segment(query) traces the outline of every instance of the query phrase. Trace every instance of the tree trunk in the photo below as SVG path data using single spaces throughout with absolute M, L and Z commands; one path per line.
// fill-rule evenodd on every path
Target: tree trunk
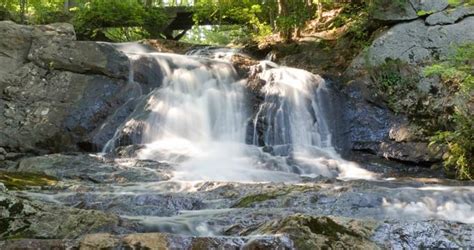
M 278 16 L 283 17 L 287 17 L 288 15 L 288 5 L 287 0 L 279 0 L 277 1 L 278 7 Z M 283 26 L 285 27 L 280 27 L 280 36 L 282 40 L 286 42 L 290 40 L 291 40 L 291 27 L 289 27 Z
M 25 23 L 26 19 L 27 6 L 28 2 L 27 0 L 20 0 L 20 21 L 23 25 Z

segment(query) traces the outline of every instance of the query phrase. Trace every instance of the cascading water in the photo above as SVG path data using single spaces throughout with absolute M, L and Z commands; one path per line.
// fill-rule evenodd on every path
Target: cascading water
M 266 82 L 262 89 L 265 99 L 257 113 L 253 125 L 253 144 L 258 145 L 271 146 L 282 154 L 290 156 L 291 162 L 301 174 L 312 175 L 321 175 L 329 177 L 352 178 L 371 178 L 373 174 L 359 167 L 354 163 L 343 160 L 333 147 L 330 129 L 327 122 L 327 111 L 323 109 L 328 93 L 325 81 L 321 77 L 300 69 L 279 66 L 271 62 L 263 61 L 259 66 L 262 71 L 258 76 Z
M 300 175 L 322 175 L 330 177 L 353 178 L 372 178 L 371 174 L 352 163 L 342 160 L 332 146 L 331 136 L 322 105 L 325 93 L 325 83 L 322 78 L 302 70 L 280 66 L 267 62 L 262 62 L 263 71 L 258 76 L 266 82 L 261 91 L 265 97 L 257 113 L 253 116 L 248 108 L 252 105 L 246 95 L 246 80 L 239 80 L 235 70 L 229 62 L 221 60 L 212 60 L 199 57 L 202 53 L 202 49 L 188 56 L 155 53 L 133 54 L 130 60 L 137 60 L 137 56 L 146 57 L 158 64 L 163 77 L 161 86 L 153 90 L 135 110 L 135 117 L 129 120 L 120 129 L 125 129 L 127 124 L 138 122 L 135 118 L 137 113 L 146 118 L 141 121 L 140 142 L 146 146 L 138 154 L 139 158 L 171 162 L 177 164 L 174 180 L 263 181 L 291 181 L 298 180 Z M 253 134 L 248 132 L 247 124 L 253 119 Z M 116 135 L 107 146 L 108 151 L 117 139 Z M 246 144 L 249 136 L 253 136 L 253 145 Z M 257 146 L 267 146 L 264 149 Z

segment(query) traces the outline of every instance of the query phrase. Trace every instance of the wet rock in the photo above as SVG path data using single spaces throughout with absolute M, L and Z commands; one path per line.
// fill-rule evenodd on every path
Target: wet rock
M 36 187 L 53 186 L 57 184 L 57 179 L 50 176 L 45 175 L 28 173 L 8 172 L 0 170 L 0 182 L 7 188 L 11 190 L 21 190 L 26 189 L 32 187 Z
M 393 222 L 385 223 L 376 229 L 376 231 L 372 237 L 375 242 L 384 248 L 406 249 L 411 248 L 469 248 L 474 243 L 474 235 L 472 225 L 445 221 L 421 221 L 419 222 Z
M 464 6 L 462 5 L 453 10 L 451 9 L 436 13 L 429 16 L 425 19 L 425 23 L 432 26 L 436 25 L 440 25 L 453 24 L 464 18 L 468 16 L 474 15 L 474 6 Z
M 35 249 L 66 249 L 82 249 L 86 250 L 93 249 L 149 249 L 153 250 L 170 249 L 242 249 L 246 250 L 255 249 L 293 249 L 293 244 L 287 237 L 281 236 L 265 236 L 243 237 L 224 237 L 220 236 L 206 237 L 197 237 L 157 233 L 134 234 L 122 235 L 115 235 L 104 233 L 86 235 L 77 240 L 45 240 L 29 239 L 0 241 L 0 247 L 7 250 L 20 248 Z
M 147 181 L 160 181 L 169 179 L 171 175 L 171 167 L 165 164 L 161 164 L 157 162 L 149 161 L 126 160 L 120 161 L 109 160 L 98 156 L 80 154 L 76 155 L 67 155 L 55 154 L 28 158 L 21 160 L 16 171 L 23 172 L 37 173 L 52 176 L 61 179 L 69 179 L 82 180 L 97 183 L 120 183 L 138 181 L 146 182 Z
M 0 220 L 1 225 L 0 230 L 0 239 L 17 238 L 61 239 L 66 238 L 75 238 L 87 233 L 106 231 L 107 232 L 125 232 L 120 225 L 120 220 L 117 216 L 111 215 L 96 211 L 89 211 L 48 204 L 37 201 L 32 201 L 5 193 L 0 193 L 0 214 L 3 216 Z
M 132 158 L 137 157 L 138 153 L 138 151 L 146 147 L 144 146 L 146 145 L 142 145 L 132 144 L 134 145 L 122 146 L 115 148 L 114 153 L 115 156 L 119 157 Z
M 7 152 L 4 148 L 0 147 L 0 161 L 4 161 L 6 158 Z
M 268 233 L 277 234 L 287 234 L 294 243 L 297 249 L 318 249 L 324 247 L 330 246 L 334 248 L 378 249 L 377 245 L 370 241 L 370 237 L 377 224 L 376 222 L 363 221 L 359 221 L 340 218 L 322 217 L 314 217 L 300 214 L 296 214 L 280 220 L 271 221 L 264 224 L 255 231 L 254 234 Z
M 197 210 L 202 209 L 204 205 L 201 200 L 196 198 L 178 195 L 143 193 L 119 195 L 111 194 L 82 193 L 58 198 L 60 201 L 69 206 L 74 206 L 83 209 L 90 209 L 103 211 L 108 213 L 112 213 L 125 216 L 172 216 L 183 210 Z
M 351 81 L 343 90 L 347 97 L 347 101 L 342 109 L 344 113 L 344 119 L 349 126 L 346 131 L 350 134 L 350 138 L 351 148 L 354 150 L 371 151 L 376 152 L 379 143 L 387 139 L 391 127 L 395 124 L 399 123 L 400 118 L 395 115 L 386 107 L 382 104 L 379 104 L 370 91 L 365 81 Z

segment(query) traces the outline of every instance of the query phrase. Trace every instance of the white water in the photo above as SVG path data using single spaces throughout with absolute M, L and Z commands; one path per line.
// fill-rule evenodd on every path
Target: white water
M 254 134 L 253 143 L 257 145 L 260 140 L 266 146 L 289 145 L 291 157 L 303 175 L 321 175 L 329 177 L 368 179 L 372 178 L 373 174 L 361 168 L 355 163 L 343 160 L 333 147 L 331 135 L 323 105 L 324 97 L 327 91 L 325 81 L 321 77 L 300 69 L 279 66 L 271 62 L 263 62 L 259 65 L 263 70 L 259 77 L 267 83 L 262 89 L 265 99 L 258 112 L 254 121 Z M 257 121 L 264 121 L 265 127 L 262 138 L 258 139 L 258 126 Z
M 274 152 L 280 150 L 281 154 L 264 153 L 259 146 L 246 144 L 246 136 L 253 136 L 246 130 L 252 115 L 248 109 L 251 105 L 245 95 L 245 80 L 238 80 L 235 70 L 229 62 L 222 60 L 213 60 L 192 56 L 157 53 L 140 53 L 133 51 L 132 61 L 143 55 L 156 61 L 164 77 L 162 85 L 147 96 L 145 110 L 140 110 L 146 117 L 141 134 L 141 142 L 146 147 L 139 151 L 138 158 L 170 162 L 177 165 L 173 180 L 182 181 L 237 181 L 241 182 L 298 181 L 300 175 L 315 176 L 319 175 L 343 178 L 373 178 L 372 174 L 353 163 L 341 159 L 332 145 L 330 132 L 320 103 L 325 90 L 325 83 L 323 79 L 306 71 L 267 63 L 261 63 L 265 68 L 259 77 L 268 83 L 261 90 L 265 98 L 254 121 L 254 144 L 257 144 L 257 120 L 265 120 L 264 145 L 273 147 Z M 121 129 L 127 129 L 127 124 L 138 123 L 133 119 L 129 119 Z M 114 146 L 113 140 L 107 144 L 107 150 Z M 134 83 L 132 73 L 130 83 Z M 224 59 L 230 56 L 225 54 Z

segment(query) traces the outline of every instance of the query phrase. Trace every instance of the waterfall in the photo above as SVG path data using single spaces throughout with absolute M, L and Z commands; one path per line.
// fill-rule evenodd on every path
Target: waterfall
M 343 160 L 336 151 L 332 142 L 331 134 L 328 124 L 328 110 L 322 109 L 326 106 L 323 102 L 327 101 L 328 91 L 325 80 L 320 77 L 304 70 L 280 66 L 268 61 L 262 61 L 258 67 L 260 68 L 259 78 L 265 81 L 265 85 L 260 89 L 264 96 L 264 100 L 255 116 L 253 124 L 253 137 L 252 142 L 256 145 L 270 147 L 272 152 L 281 155 L 287 156 L 291 165 L 301 174 L 313 176 L 320 175 L 331 177 L 350 178 L 370 178 L 374 175 L 359 167 L 355 163 Z
M 342 160 L 332 145 L 330 131 L 322 104 L 326 90 L 324 79 L 303 70 L 279 66 L 270 62 L 262 62 L 260 66 L 262 70 L 258 77 L 265 82 L 259 93 L 264 96 L 264 100 L 258 104 L 258 111 L 254 114 L 250 107 L 256 104 L 249 100 L 246 80 L 239 80 L 236 71 L 229 61 L 203 58 L 202 52 L 212 56 L 212 51 L 200 49 L 189 56 L 159 53 L 150 53 L 134 54 L 132 62 L 141 57 L 146 57 L 147 62 L 153 61 L 159 67 L 158 71 L 162 74 L 161 84 L 149 93 L 142 96 L 142 100 L 133 113 L 119 129 L 113 139 L 106 145 L 114 147 L 122 132 L 132 132 L 139 136 L 132 136 L 131 143 L 145 145 L 138 153 L 138 158 L 169 162 L 176 165 L 174 179 L 181 180 L 256 181 L 290 181 L 299 179 L 300 175 L 337 177 L 346 178 L 370 178 L 372 175 L 355 164 Z M 232 56 L 224 51 L 217 50 L 217 54 L 224 54 L 223 58 L 227 59 Z M 254 127 L 249 130 L 249 123 Z

